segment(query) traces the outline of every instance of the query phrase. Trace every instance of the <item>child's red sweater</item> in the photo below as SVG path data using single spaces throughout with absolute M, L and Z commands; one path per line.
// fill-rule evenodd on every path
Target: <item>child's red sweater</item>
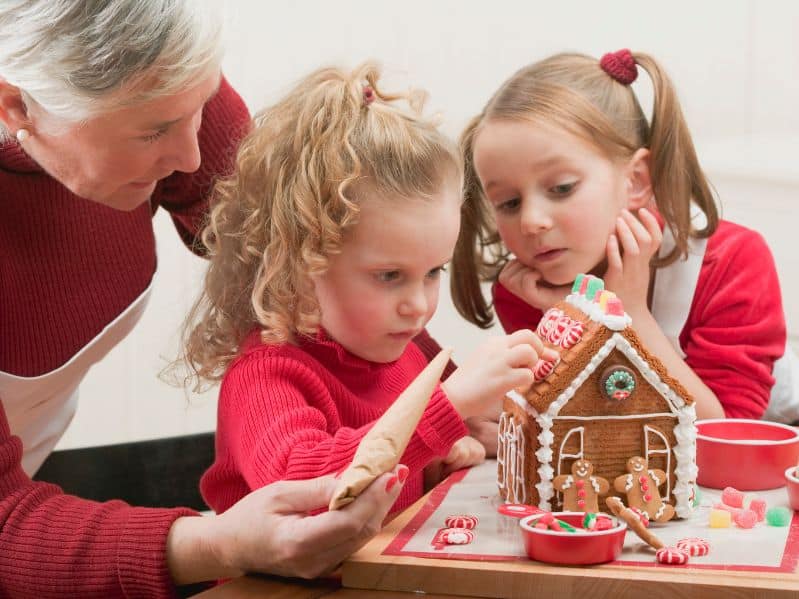
M 256 331 L 247 340 L 240 355 L 226 373 L 220 390 L 216 444 L 216 460 L 201 481 L 202 494 L 209 506 L 222 513 L 250 491 L 280 479 L 306 479 L 339 471 L 349 464 L 360 441 L 376 420 L 429 362 L 439 347 L 425 332 L 416 338 L 397 361 L 385 364 L 369 362 L 356 357 L 321 332 L 314 338 L 306 338 L 298 344 L 263 345 Z M 423 468 L 435 457 L 446 456 L 454 442 L 468 433 L 462 420 L 439 385 L 435 390 L 416 430 L 400 461 L 410 468 L 409 478 L 392 510 L 401 510 L 423 495 Z

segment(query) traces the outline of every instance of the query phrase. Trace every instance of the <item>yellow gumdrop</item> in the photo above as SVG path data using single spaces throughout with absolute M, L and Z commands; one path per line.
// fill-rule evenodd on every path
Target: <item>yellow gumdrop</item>
M 713 509 L 710 513 L 709 520 L 709 526 L 712 528 L 726 528 L 731 526 L 731 511 Z

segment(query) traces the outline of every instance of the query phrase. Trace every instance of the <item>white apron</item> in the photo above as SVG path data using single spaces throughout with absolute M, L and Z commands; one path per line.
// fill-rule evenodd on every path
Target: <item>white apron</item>
M 679 343 L 679 336 L 688 318 L 708 240 L 689 238 L 687 259 L 677 261 L 657 271 L 652 300 L 652 314 L 673 346 L 684 359 L 685 355 Z M 799 420 L 799 359 L 787 344 L 785 354 L 774 363 L 773 375 L 776 379 L 767 409 L 762 419 L 786 423 L 791 423 Z M 667 226 L 663 232 L 663 239 L 659 255 L 664 256 L 675 247 L 675 239 Z M 692 219 L 696 228 L 703 228 L 706 223 L 705 215 L 694 205 L 692 211 Z
M 78 396 L 78 386 L 90 368 L 99 361 L 131 331 L 140 318 L 148 302 L 152 285 L 152 281 L 144 292 L 82 349 L 60 367 L 48 373 L 34 377 L 21 377 L 0 371 L 0 396 L 12 434 L 19 436 L 23 444 L 22 464 L 25 471 L 32 477 L 66 430 L 76 411 Z

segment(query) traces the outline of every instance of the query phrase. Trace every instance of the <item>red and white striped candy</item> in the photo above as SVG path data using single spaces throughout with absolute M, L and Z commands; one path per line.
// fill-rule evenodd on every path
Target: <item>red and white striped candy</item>
M 559 360 L 551 361 L 539 359 L 536 363 L 533 369 L 534 382 L 540 382 L 550 375 L 559 362 Z
M 455 528 L 474 529 L 480 520 L 475 516 L 471 515 L 450 515 L 445 520 L 445 526 L 449 528 Z
M 650 519 L 648 513 L 636 507 L 629 508 L 638 516 L 642 523 L 645 528 L 649 527 Z
M 449 528 L 444 530 L 441 536 L 442 539 L 446 544 L 455 545 L 469 544 L 474 538 L 474 534 L 471 530 L 464 528 Z
M 710 547 L 709 543 L 705 540 L 700 538 L 686 538 L 680 540 L 676 543 L 676 547 L 686 552 L 691 556 L 703 556 L 708 555 Z
M 577 344 L 582 338 L 584 329 L 583 322 L 570 320 L 560 339 L 559 345 L 565 349 L 568 349 Z
M 550 339 L 552 332 L 556 326 L 556 324 L 560 318 L 564 316 L 564 314 L 560 309 L 554 308 L 550 308 L 542 317 L 535 332 L 544 340 L 551 342 Z
M 664 547 L 657 550 L 656 555 L 657 561 L 662 564 L 673 565 L 683 565 L 687 563 L 689 559 L 689 554 L 685 551 L 677 547 Z

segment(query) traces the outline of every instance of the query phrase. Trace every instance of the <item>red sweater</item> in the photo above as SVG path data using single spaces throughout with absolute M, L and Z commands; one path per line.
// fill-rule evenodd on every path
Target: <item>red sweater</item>
M 201 490 L 207 504 L 218 512 L 223 512 L 250 491 L 280 479 L 306 479 L 341 470 L 350 463 L 360 441 L 375 421 L 437 353 L 438 346 L 425 332 L 415 339 L 397 361 L 386 364 L 369 362 L 356 357 L 321 332 L 313 339 L 306 338 L 297 346 L 289 344 L 263 345 L 256 331 L 246 341 L 239 356 L 226 373 L 220 390 L 216 445 L 216 461 L 201 479 Z M 434 392 L 419 424 L 400 462 L 410 467 L 409 477 L 392 510 L 401 510 L 423 495 L 423 468 L 436 456 L 446 456 L 455 441 L 468 433 L 464 423 L 439 386 Z
M 174 174 L 158 184 L 151 201 L 131 212 L 120 212 L 78 197 L 49 176 L 14 143 L 0 146 L 0 371 L 28 377 L 47 373 L 67 361 L 140 295 L 153 277 L 156 260 L 152 216 L 159 206 L 169 211 L 182 238 L 190 243 L 196 235 L 214 176 L 229 170 L 238 136 L 250 123 L 246 108 L 237 94 L 224 80 L 218 94 L 206 105 L 199 137 L 202 165 L 197 174 Z M 31 482 L 20 467 L 21 445 L 18 438 L 10 436 L 4 411 L 0 408 L 0 596 L 29 597 L 158 597 L 174 595 L 165 560 L 166 537 L 173 520 L 191 510 L 132 508 L 121 502 L 96 503 L 64 495 L 56 486 Z
M 686 362 L 719 399 L 727 417 L 760 419 L 766 410 L 774 380 L 772 373 L 774 362 L 784 354 L 786 345 L 786 327 L 777 272 L 770 250 L 761 236 L 756 232 L 727 221 L 721 221 L 717 230 L 708 241 L 689 315 L 679 338 Z M 523 328 L 535 328 L 543 314 L 511 293 L 497 282 L 492 291 L 496 313 L 506 331 L 510 332 Z

